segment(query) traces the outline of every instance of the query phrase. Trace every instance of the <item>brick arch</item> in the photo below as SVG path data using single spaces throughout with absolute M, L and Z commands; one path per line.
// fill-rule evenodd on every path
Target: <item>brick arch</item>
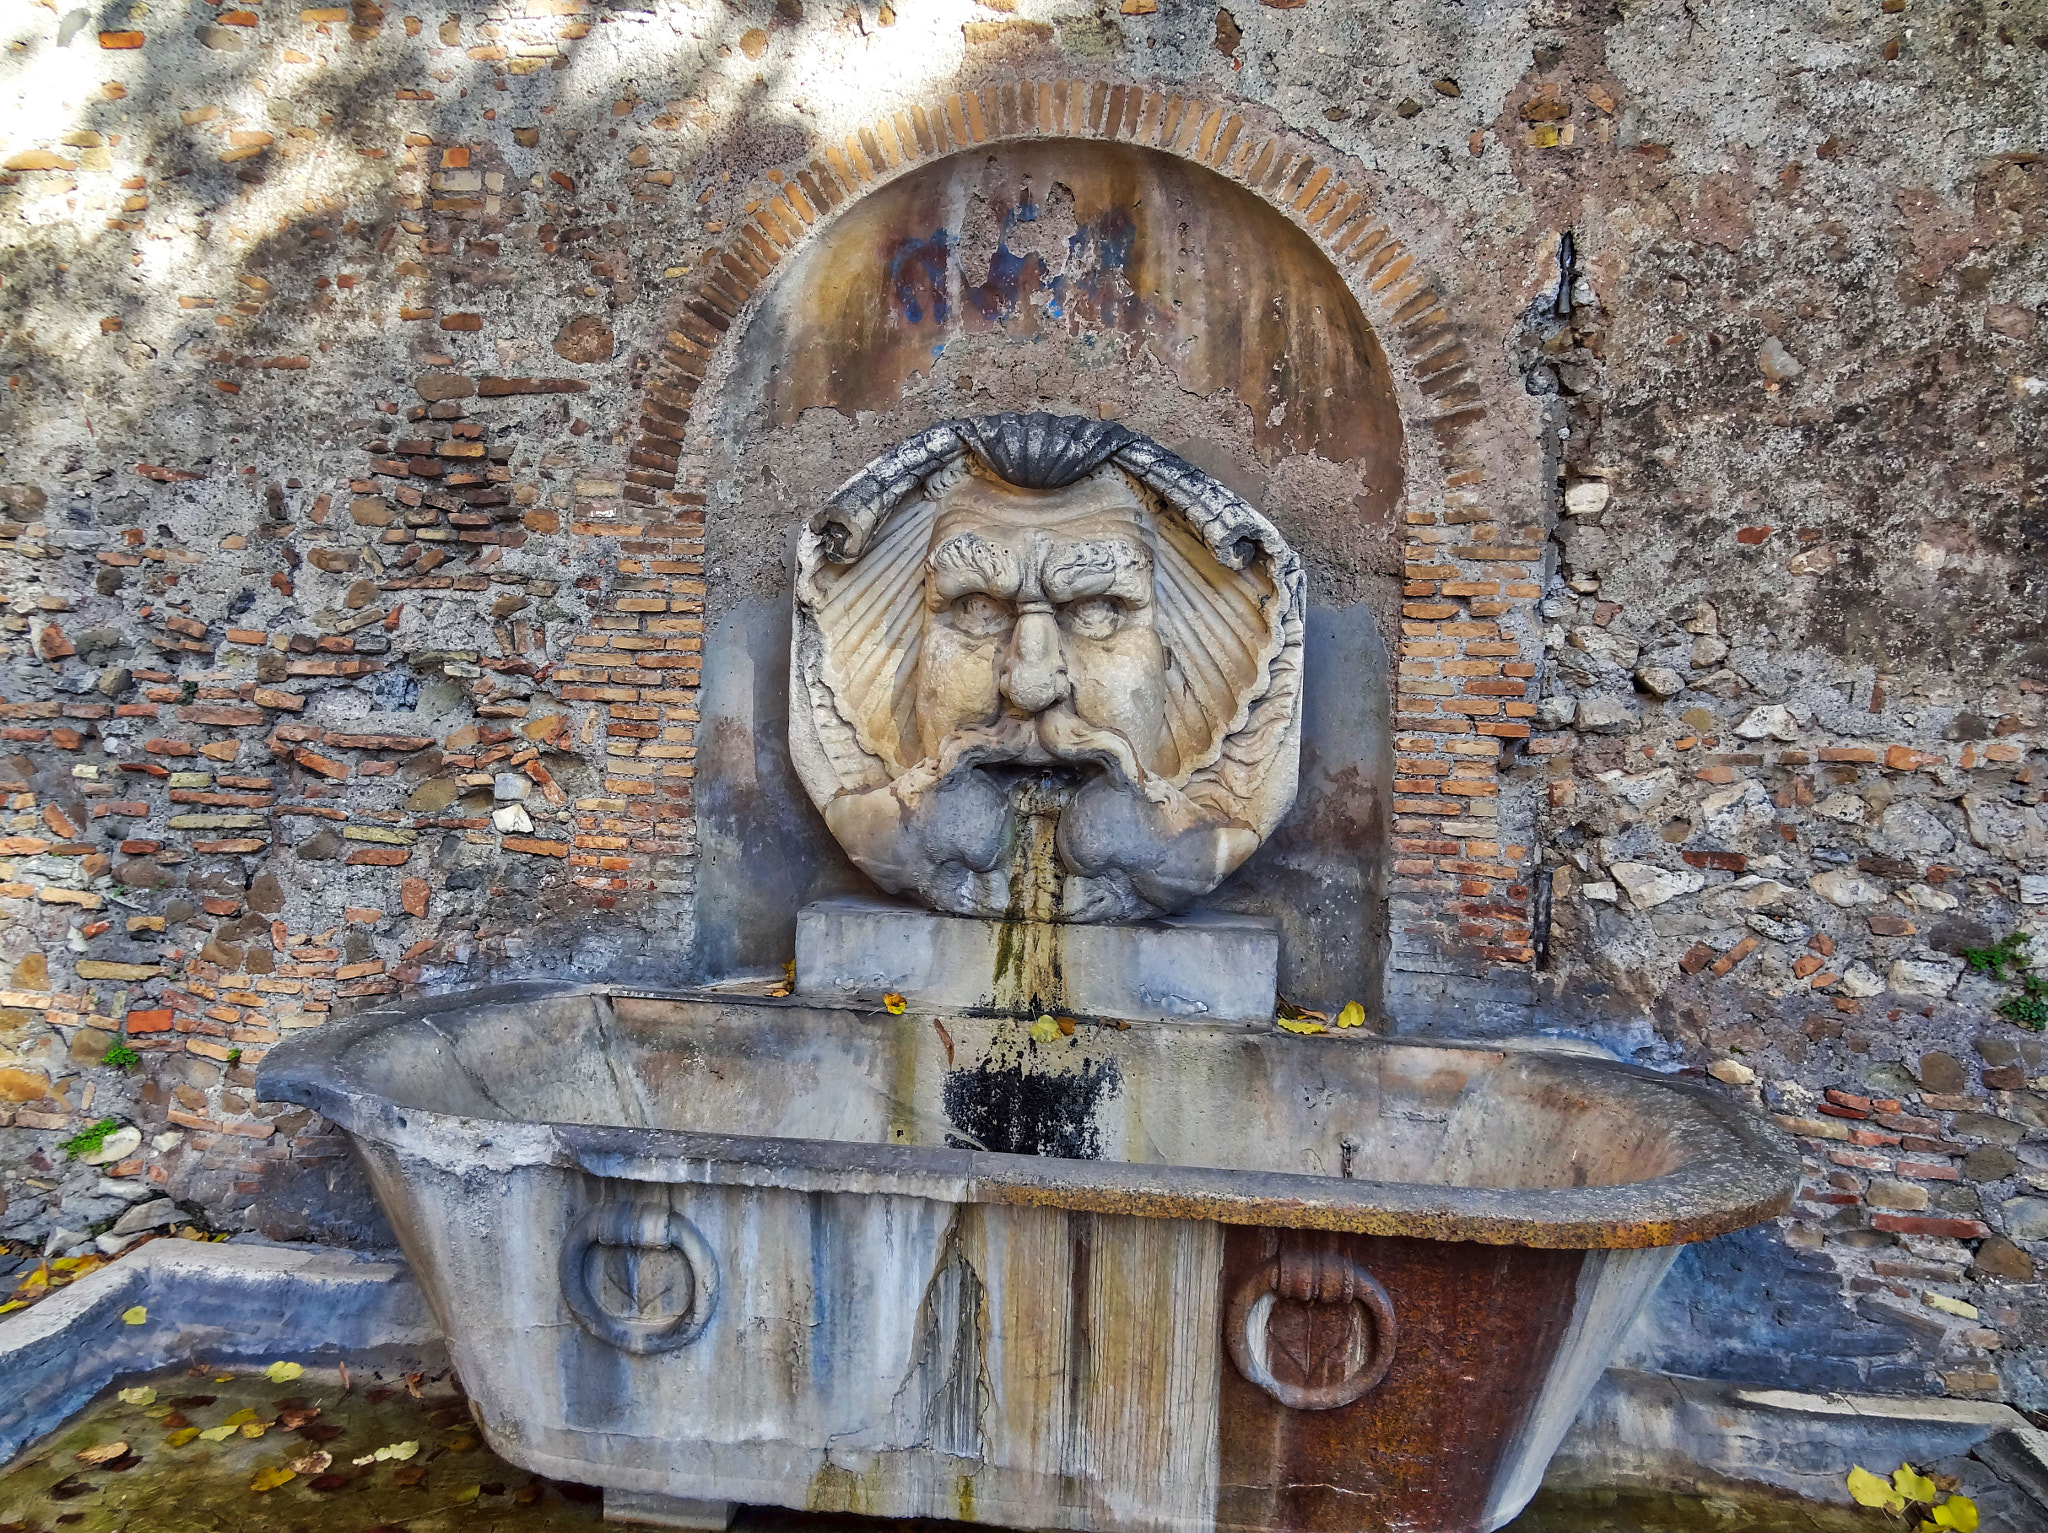
M 582 521 L 577 531 L 619 541 L 617 624 L 659 611 L 664 631 L 585 635 L 589 663 L 561 670 L 566 696 L 609 703 L 608 755 L 641 758 L 638 779 L 606 779 L 609 809 L 583 824 L 572 859 L 576 886 L 601 902 L 663 886 L 653 859 L 689 850 L 703 608 L 703 488 L 675 480 L 695 400 L 725 336 L 785 260 L 851 203 L 914 168 L 981 145 L 1036 138 L 1118 141 L 1184 158 L 1239 183 L 1309 234 L 1353 296 L 1384 350 L 1406 439 L 1435 449 L 1408 457 L 1392 723 L 1395 755 L 1388 888 L 1390 949 L 1385 998 L 1417 1015 L 1454 1014 L 1472 996 L 1523 1001 L 1535 952 L 1531 907 L 1534 790 L 1501 773 L 1530 735 L 1544 647 L 1535 614 L 1546 531 L 1512 523 L 1487 462 L 1494 443 L 1475 356 L 1435 279 L 1374 204 L 1372 176 L 1299 135 L 1256 128 L 1234 107 L 1164 89 L 1103 80 L 1019 81 L 950 95 L 890 112 L 770 178 L 778 186 L 703 263 L 641 392 L 641 422 L 620 494 L 640 515 Z
M 1436 285 L 1401 238 L 1375 212 L 1362 172 L 1296 135 L 1250 131 L 1242 113 L 1176 92 L 1102 80 L 1071 79 L 1005 83 L 899 109 L 820 149 L 806 164 L 770 175 L 781 186 L 776 196 L 753 208 L 722 248 L 707 255 L 643 389 L 641 419 L 622 494 L 633 503 L 656 506 L 675 487 L 678 462 L 699 385 L 725 334 L 786 257 L 848 204 L 917 165 L 984 144 L 1034 138 L 1115 140 L 1176 155 L 1236 180 L 1309 233 L 1352 292 L 1393 360 L 1397 398 L 1407 423 L 1432 432 L 1446 480 L 1470 483 L 1482 470 L 1457 450 L 1485 415 L 1469 352 Z

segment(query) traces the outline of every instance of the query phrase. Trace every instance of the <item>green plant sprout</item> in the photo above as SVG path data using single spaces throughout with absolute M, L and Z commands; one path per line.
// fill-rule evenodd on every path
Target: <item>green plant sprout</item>
M 1972 972 L 1985 974 L 1998 983 L 2016 983 L 2019 988 L 2002 999 L 1994 1009 L 1996 1014 L 2017 1025 L 2038 1032 L 2048 1030 L 2048 974 L 2036 974 L 2029 970 L 2023 951 L 2032 940 L 2027 934 L 2014 929 L 1989 947 L 1961 949 L 1962 955 Z
M 59 1145 L 69 1159 L 74 1160 L 82 1155 L 94 1153 L 100 1150 L 108 1136 L 120 1127 L 119 1120 L 109 1116 L 82 1130 Z

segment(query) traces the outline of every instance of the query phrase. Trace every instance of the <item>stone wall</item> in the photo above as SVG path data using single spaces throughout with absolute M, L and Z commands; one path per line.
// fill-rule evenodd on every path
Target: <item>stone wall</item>
M 1643 1363 L 1742 1379 L 2047 1400 L 2048 1068 L 2038 1034 L 1999 1014 L 2021 981 L 1967 971 L 1965 956 L 2020 931 L 2048 963 L 2042 685 L 2044 183 L 2041 96 L 2048 28 L 2029 6 L 1842 0 L 1765 4 L 1078 5 L 1057 0 L 631 7 L 566 0 L 316 8 L 113 1 L 96 12 L 17 7 L 0 58 L 0 438 L 9 608 L 0 621 L 0 958 L 0 1235 L 31 1241 L 117 1212 L 56 1143 L 110 1113 L 146 1132 L 128 1164 L 219 1226 L 369 1243 L 387 1238 L 333 1134 L 253 1100 L 251 1066 L 276 1039 L 370 998 L 512 972 L 672 981 L 735 949 L 699 940 L 697 752 L 743 764 L 751 743 L 697 736 L 772 697 L 743 639 L 706 675 L 707 626 L 758 635 L 782 595 L 781 528 L 904 424 L 1004 407 L 1108 411 L 1169 442 L 1213 442 L 1205 466 L 1322 547 L 1314 598 L 1376 613 L 1390 649 L 1394 779 L 1360 835 L 1384 836 L 1391 907 L 1385 1026 L 1470 1034 L 1560 1029 L 1759 1098 L 1808 1151 L 1808 1185 L 1782 1225 L 1686 1255 L 1637 1347 Z M 993 234 L 946 248 L 934 270 L 994 305 L 843 393 L 823 385 L 784 283 L 878 191 L 956 155 L 1055 166 L 1073 140 L 1136 146 L 1262 205 L 1370 327 L 1391 422 L 1345 438 L 1316 390 L 1285 393 L 1297 355 L 1192 342 L 1140 313 L 1156 293 L 1084 240 L 1097 303 L 1046 308 L 1084 221 L 1043 197 L 1037 287 L 997 293 Z M 871 319 L 918 331 L 899 289 L 881 283 Z

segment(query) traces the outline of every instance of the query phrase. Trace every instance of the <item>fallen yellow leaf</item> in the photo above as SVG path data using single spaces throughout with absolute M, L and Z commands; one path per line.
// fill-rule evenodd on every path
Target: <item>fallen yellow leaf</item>
M 166 1444 L 174 1448 L 184 1446 L 197 1438 L 201 1435 L 199 1429 L 190 1427 L 185 1427 L 169 1433 L 166 1438 Z
M 1318 1022 L 1302 1020 L 1298 1021 L 1279 1017 L 1276 1024 L 1283 1030 L 1292 1034 L 1301 1035 L 1325 1034 L 1328 1030 Z
M 1955 1493 L 1932 1511 L 1932 1523 L 1939 1529 L 1952 1530 L 1956 1533 L 1973 1533 L 1979 1526 L 1978 1511 L 1973 1499 Z
M 419 1447 L 418 1440 L 409 1440 L 378 1448 L 372 1456 L 375 1461 L 400 1461 L 409 1460 L 417 1454 Z
M 255 1422 L 258 1418 L 256 1411 L 252 1408 L 245 1407 L 232 1414 L 225 1420 L 225 1424 L 232 1426 L 239 1426 L 245 1423 Z
M 455 1504 L 466 1504 L 477 1500 L 481 1493 L 481 1484 L 472 1484 L 460 1488 L 455 1492 L 454 1499 Z
M 16 1299 L 0 1304 L 0 1314 L 26 1307 L 28 1301 Z
M 1365 1011 L 1361 1004 L 1355 1001 L 1349 1001 L 1342 1007 L 1336 1019 L 1335 1026 L 1345 1029 L 1360 1027 L 1365 1023 Z
M 211 1442 L 221 1442 L 236 1434 L 238 1427 L 232 1424 L 218 1426 L 202 1430 L 198 1434 L 200 1439 Z
M 121 1318 L 126 1325 L 138 1326 L 147 1322 L 147 1306 L 135 1305 L 124 1311 Z
M 301 1377 L 304 1371 L 303 1366 L 295 1362 L 277 1361 L 266 1367 L 265 1374 L 272 1382 L 287 1382 Z
M 1033 1024 L 1029 1030 L 1029 1036 L 1033 1041 L 1043 1044 L 1049 1044 L 1061 1035 L 1056 1019 L 1049 1015 L 1041 1015 Z
M 273 1467 L 258 1471 L 251 1481 L 249 1487 L 251 1491 L 260 1493 L 272 1490 L 289 1482 L 297 1477 L 292 1469 L 284 1467 Z
M 1910 1464 L 1902 1463 L 1892 1477 L 1892 1482 L 1896 1491 L 1907 1500 L 1931 1504 L 1939 1493 L 1932 1480 L 1914 1470 Z
M 325 1451 L 318 1451 L 292 1461 L 289 1466 L 295 1473 L 306 1475 L 317 1475 L 329 1468 L 332 1463 L 332 1455 Z
M 1859 1505 L 1895 1512 L 1904 1510 L 1905 1500 L 1888 1481 L 1855 1464 L 1846 1477 L 1846 1486 L 1853 1500 Z
M 894 992 L 888 992 L 882 998 L 884 1008 L 890 1015 L 902 1015 L 906 1009 L 906 1003 L 903 996 Z
M 153 1404 L 156 1398 L 156 1392 L 152 1386 L 139 1386 L 120 1390 L 117 1397 L 122 1403 L 141 1406 L 147 1406 Z
M 260 1421 L 253 1421 L 241 1424 L 239 1430 L 242 1436 L 249 1439 L 258 1439 L 265 1435 L 268 1429 L 268 1424 Z
M 129 1450 L 129 1444 L 123 1441 L 93 1447 L 76 1453 L 75 1457 L 78 1462 L 92 1466 L 102 1465 L 124 1456 Z

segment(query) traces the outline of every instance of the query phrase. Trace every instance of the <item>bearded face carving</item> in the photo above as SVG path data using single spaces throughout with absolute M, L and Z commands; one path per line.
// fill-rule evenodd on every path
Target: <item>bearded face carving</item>
M 800 546 L 792 669 L 791 749 L 803 783 L 851 859 L 882 887 L 954 914 L 1029 921 L 1119 921 L 1177 912 L 1214 887 L 1262 843 L 1294 798 L 1298 765 L 1303 584 L 1298 559 L 1263 516 L 1222 486 L 1152 443 L 1112 423 L 1034 415 L 945 422 L 904 443 L 857 475 L 812 520 Z

